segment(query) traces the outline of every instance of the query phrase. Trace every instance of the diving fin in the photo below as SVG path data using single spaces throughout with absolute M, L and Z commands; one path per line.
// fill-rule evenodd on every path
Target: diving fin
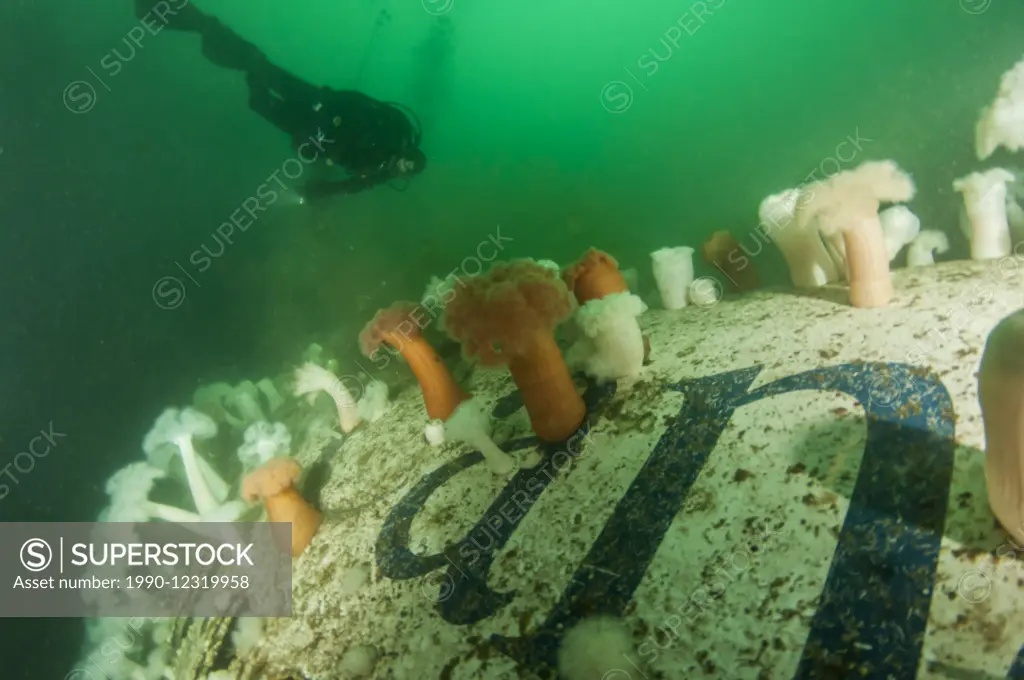
M 137 18 L 155 24 L 160 24 L 172 30 L 202 32 L 207 26 L 212 18 L 200 12 L 192 3 L 181 0 L 134 0 L 134 9 Z

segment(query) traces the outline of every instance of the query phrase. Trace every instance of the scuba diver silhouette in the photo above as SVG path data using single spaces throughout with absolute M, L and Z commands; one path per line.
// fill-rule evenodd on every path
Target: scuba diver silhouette
M 178 0 L 134 0 L 136 16 L 142 21 L 157 22 L 172 30 L 199 33 L 202 39 L 202 53 L 208 60 L 221 67 L 244 72 L 249 92 L 249 108 L 290 136 L 294 148 L 311 139 L 321 143 L 326 165 L 346 171 L 340 179 L 316 179 L 306 182 L 302 192 L 306 200 L 312 201 L 335 195 L 352 194 L 398 178 L 410 179 L 425 168 L 427 158 L 420 149 L 421 131 L 415 114 L 401 105 L 378 101 L 356 90 L 337 90 L 312 85 L 270 62 L 262 52 L 214 17 L 201 12 L 190 3 Z

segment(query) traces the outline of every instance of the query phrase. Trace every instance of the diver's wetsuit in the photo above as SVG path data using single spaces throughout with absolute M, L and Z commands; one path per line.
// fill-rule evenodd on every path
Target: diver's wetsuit
M 399 174 L 395 163 L 402 158 L 414 160 L 415 174 L 422 170 L 426 160 L 419 148 L 419 133 L 402 110 L 393 105 L 381 102 L 357 91 L 315 87 L 269 61 L 257 47 L 242 38 L 218 20 L 179 0 L 134 0 L 136 14 L 141 20 L 164 24 L 168 29 L 200 33 L 203 55 L 217 66 L 245 72 L 250 95 L 249 108 L 292 137 L 295 147 L 312 137 L 321 140 L 325 156 L 335 165 L 347 171 L 350 176 L 337 180 L 315 180 L 306 184 L 306 196 L 311 199 L 329 195 L 353 193 L 388 181 Z

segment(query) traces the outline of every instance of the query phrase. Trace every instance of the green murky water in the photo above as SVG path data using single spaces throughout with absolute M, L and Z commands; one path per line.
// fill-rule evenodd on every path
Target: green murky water
M 68 444 L 0 498 L 0 520 L 92 519 L 106 502 L 102 484 L 113 471 L 138 455 L 139 441 L 160 408 L 188 401 L 196 385 L 272 373 L 295 361 L 297 349 L 317 338 L 343 359 L 356 354 L 355 335 L 376 308 L 402 298 L 418 299 L 429 277 L 476 265 L 471 258 L 501 225 L 503 258 L 530 256 L 565 263 L 593 244 L 639 271 L 641 295 L 656 303 L 648 253 L 663 246 L 697 245 L 715 230 L 728 229 L 743 241 L 756 225 L 757 204 L 767 195 L 870 159 L 894 158 L 915 177 L 919 190 L 913 206 L 925 227 L 948 232 L 957 258 L 968 252 L 955 222 L 957 200 L 950 181 L 975 169 L 973 131 L 978 109 L 991 100 L 1000 74 L 1021 57 L 1024 4 L 1007 0 L 706 0 L 694 3 L 338 0 L 298 3 L 240 0 L 196 2 L 265 52 L 273 63 L 316 85 L 356 90 L 410 107 L 421 120 L 428 168 L 402 192 L 386 186 L 316 206 L 276 204 L 225 244 L 215 232 L 292 154 L 287 136 L 248 110 L 244 76 L 208 63 L 195 36 L 151 29 L 141 36 L 128 2 L 101 8 L 81 3 L 46 5 L 25 0 L 0 8 L 4 76 L 0 112 L 3 281 L 0 371 L 4 381 L 0 465 L 46 423 L 68 433 Z M 4 677 L 61 677 L 78 650 L 79 625 L 36 623 L 12 626 L 5 646 L 51 650 L 22 656 L 26 669 Z M 780 256 L 770 247 L 756 262 L 768 284 L 786 281 Z M 170 276 L 183 284 L 177 304 L 161 304 L 156 286 Z

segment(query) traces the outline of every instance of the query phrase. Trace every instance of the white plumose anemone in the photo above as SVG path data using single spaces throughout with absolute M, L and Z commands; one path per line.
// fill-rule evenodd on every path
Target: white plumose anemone
M 1010 254 L 1012 247 L 1007 210 L 1007 184 L 1014 181 L 1014 175 L 1003 168 L 995 168 L 982 172 L 976 172 L 953 181 L 953 189 L 962 194 L 967 221 L 966 225 L 962 224 L 971 243 L 971 257 L 975 260 L 981 260 L 1001 258 Z
M 645 353 L 643 336 L 636 318 L 648 308 L 639 297 L 630 293 L 614 293 L 601 298 L 588 301 L 575 312 L 574 319 L 583 336 L 572 349 L 570 363 L 581 365 L 584 371 L 599 382 L 623 378 L 638 373 L 642 368 Z
M 837 267 L 822 241 L 816 223 L 812 222 L 800 227 L 794 222 L 800 193 L 796 188 L 766 197 L 759 206 L 759 219 L 765 233 L 779 248 L 787 264 L 793 285 L 798 288 L 815 288 L 839 280 L 840 275 Z
M 684 247 L 663 248 L 651 253 L 653 273 L 661 299 L 663 307 L 670 310 L 681 309 L 687 305 L 687 290 L 694 277 L 693 256 L 694 248 Z

